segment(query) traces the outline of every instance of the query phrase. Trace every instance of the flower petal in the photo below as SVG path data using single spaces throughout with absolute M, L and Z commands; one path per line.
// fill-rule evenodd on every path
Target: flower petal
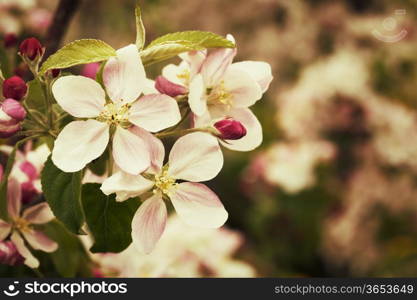
M 209 180 L 215 177 L 220 171 L 223 165 L 223 156 L 216 138 L 207 133 L 195 132 L 179 138 L 173 146 L 169 156 L 169 167 L 168 171 L 170 175 L 177 179 L 181 179 L 196 182 Z
M 147 82 L 144 68 L 140 58 L 138 50 L 136 46 L 132 44 L 118 50 L 117 51 L 117 57 L 110 58 L 106 64 L 103 71 L 103 81 L 109 96 L 114 102 L 122 101 L 130 103 L 137 99 L 143 90 Z
M 0 241 L 2 241 L 10 234 L 11 228 L 12 226 L 8 223 L 0 219 Z
M 155 245 L 160 238 L 165 228 L 167 217 L 167 212 L 165 203 L 164 203 L 160 194 L 156 194 L 144 202 L 137 211 L 132 221 L 132 239 L 134 246 L 147 254 L 151 252 L 154 249 Z
M 74 117 L 85 118 L 90 118 L 98 116 L 103 109 L 105 104 L 105 93 L 101 86 L 95 81 L 89 78 L 82 76 L 75 76 L 71 75 L 69 76 L 65 76 L 58 78 L 52 86 L 52 92 L 57 102 L 63 109 Z
M 211 52 L 207 57 L 203 63 L 201 67 L 201 73 L 204 79 L 204 83 L 209 87 L 212 87 L 220 82 L 229 66 L 230 66 L 237 52 L 237 48 L 221 48 L 223 49 L 218 49 Z
M 162 168 L 165 155 L 165 151 L 163 143 L 157 138 L 153 135 L 147 131 L 137 126 L 133 126 L 130 131 L 141 138 L 145 142 L 148 147 L 149 153 L 150 155 L 151 165 L 147 171 L 147 172 L 157 174 L 155 173 L 159 173 Z
M 24 237 L 31 247 L 36 250 L 40 250 L 48 253 L 53 252 L 58 248 L 58 244 L 52 240 L 44 234 L 42 232 L 34 230 L 29 230 L 31 231 L 22 231 L 22 233 Z
M 191 82 L 189 88 L 188 102 L 192 112 L 197 115 L 199 116 L 204 114 L 207 110 L 207 101 L 205 92 L 205 88 L 202 76 L 198 73 Z
M 173 205 L 177 213 L 186 224 L 193 226 L 205 228 L 217 228 L 222 226 L 226 221 L 228 217 L 228 214 L 220 200 L 215 193 L 203 184 L 199 183 L 184 182 L 177 185 L 174 189 L 175 189 L 170 196 Z
M 142 97 L 131 106 L 130 111 L 129 121 L 136 125 L 145 129 L 151 132 L 156 132 L 174 125 L 180 121 L 181 117 L 177 102 L 172 97 L 161 94 L 151 94 Z
M 149 191 L 153 186 L 154 182 L 150 181 L 139 175 L 133 175 L 126 173 L 122 171 L 119 171 L 106 179 L 103 183 L 101 187 L 102 192 L 107 195 L 114 193 L 116 193 L 116 201 L 123 201 L 133 197 L 139 196 L 145 192 Z
M 21 186 L 19 182 L 15 179 L 13 178 L 9 178 L 8 183 L 7 192 L 8 208 L 8 212 L 11 218 L 14 219 L 19 217 L 20 216 L 21 204 Z
M 24 263 L 31 268 L 38 268 L 39 266 L 39 262 L 37 258 L 35 258 L 26 246 L 22 237 L 17 232 L 13 232 L 11 238 L 11 239 L 20 255 L 24 257 L 25 259 Z
M 258 147 L 262 142 L 263 138 L 262 127 L 260 123 L 256 117 L 250 109 L 244 108 L 240 108 L 238 109 L 234 109 L 229 112 L 227 116 L 232 118 L 238 121 L 245 127 L 246 131 L 246 135 L 240 139 L 236 140 L 232 140 L 220 141 L 223 146 L 231 150 L 240 151 L 250 151 Z
M 133 133 L 126 129 L 120 128 L 122 127 L 117 127 L 115 134 L 113 138 L 113 155 L 115 162 L 120 169 L 132 175 L 136 175 L 142 172 L 147 169 L 150 165 L 150 156 L 148 148 L 145 142 L 139 137 Z
M 273 78 L 272 74 L 271 67 L 268 63 L 259 61 L 243 61 L 241 62 L 233 63 L 230 68 L 236 68 L 240 70 L 248 73 L 259 85 L 263 94 L 267 90 Z
M 74 121 L 65 126 L 56 139 L 52 153 L 52 160 L 56 166 L 65 172 L 75 172 L 80 170 L 93 160 L 99 157 L 105 150 L 109 141 L 109 126 L 105 123 L 99 122 L 95 120 L 88 120 L 84 121 Z
M 247 73 L 239 70 L 235 68 L 229 68 L 226 72 L 223 79 L 224 81 L 224 86 L 225 90 L 232 94 L 232 107 L 248 107 L 252 105 L 262 97 L 262 91 L 258 83 Z
M 46 202 L 43 202 L 25 209 L 22 215 L 22 217 L 30 223 L 33 224 L 42 224 L 47 223 L 54 219 L 54 216 L 49 206 Z

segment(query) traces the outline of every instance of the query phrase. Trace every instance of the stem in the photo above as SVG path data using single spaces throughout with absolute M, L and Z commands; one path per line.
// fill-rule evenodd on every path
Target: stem
M 107 170 L 108 176 L 109 178 L 112 174 L 113 168 L 113 161 L 112 148 L 112 144 L 110 141 L 108 147 L 109 157 L 107 161 Z
M 42 120 L 37 117 L 37 116 L 33 114 L 25 102 L 22 102 L 23 106 L 25 109 L 28 115 L 32 121 L 33 121 L 41 127 L 46 130 L 48 130 L 47 126 L 44 124 Z
M 40 278 L 44 278 L 44 276 L 42 272 L 38 269 L 32 269 L 37 276 L 38 277 Z
M 175 131 L 175 130 L 173 131 L 163 132 L 155 134 L 155 136 L 159 138 L 163 138 L 172 136 L 181 135 L 181 136 L 189 133 L 196 132 L 200 132 L 213 133 L 212 129 L 210 127 L 206 127 L 204 128 L 193 128 Z

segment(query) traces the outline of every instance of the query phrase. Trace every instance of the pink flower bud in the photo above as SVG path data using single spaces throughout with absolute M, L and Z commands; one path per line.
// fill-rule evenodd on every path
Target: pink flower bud
M 3 96 L 6 98 L 11 98 L 17 100 L 21 100 L 26 94 L 28 88 L 24 80 L 18 76 L 15 75 L 7 79 L 3 82 Z
M 22 105 L 17 101 L 13 99 L 7 99 L 5 100 L 4 100 L 1 106 L 1 109 L 9 116 L 14 119 L 18 121 L 22 121 L 26 116 L 26 112 Z
M 187 93 L 187 88 L 183 86 L 174 83 L 168 80 L 164 77 L 159 75 L 156 79 L 155 83 L 155 87 L 160 93 L 165 94 L 172 97 L 175 97 L 179 95 L 183 95 Z
M 90 79 L 95 79 L 96 77 L 96 75 L 100 68 L 100 64 L 98 63 L 91 63 L 84 65 L 84 66 L 81 72 L 81 75 L 87 77 L 92 78 Z
M 30 38 L 26 39 L 21 43 L 19 48 L 21 55 L 26 57 L 30 60 L 34 61 L 36 59 L 41 58 L 44 53 L 44 49 L 39 41 L 35 38 Z
M 235 120 L 231 118 L 226 118 L 215 123 L 214 126 L 219 132 L 219 136 L 221 139 L 230 140 L 237 140 L 245 136 L 247 132 L 245 127 L 238 121 Z
M 16 247 L 13 242 L 9 241 L 1 241 L 0 244 L 0 264 L 4 264 L 12 266 L 19 265 L 23 263 L 24 262 L 24 258 L 18 252 Z
M 26 117 L 26 112 L 19 102 L 13 99 L 7 99 L 3 101 L 0 107 L 0 138 L 7 138 L 13 136 L 17 132 L 21 130 L 21 121 Z
M 12 33 L 9 33 L 4 36 L 4 46 L 5 48 L 9 48 L 14 47 L 17 43 L 18 40 L 16 34 Z

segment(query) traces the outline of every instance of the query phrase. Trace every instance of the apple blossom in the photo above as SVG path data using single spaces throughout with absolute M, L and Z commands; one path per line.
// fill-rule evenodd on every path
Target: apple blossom
M 167 217 L 167 209 L 163 200 L 170 200 L 178 214 L 186 224 L 199 227 L 210 228 L 217 228 L 223 225 L 227 219 L 228 214 L 216 194 L 205 185 L 198 182 L 210 180 L 215 177 L 221 169 L 223 164 L 223 158 L 220 147 L 214 137 L 206 133 L 197 132 L 186 135 L 178 139 L 172 147 L 167 164 L 163 165 L 165 151 L 162 142 L 143 130 L 137 133 L 149 141 L 152 159 L 152 165 L 145 176 L 134 176 L 121 172 L 116 173 L 103 182 L 101 189 L 106 194 L 116 193 L 118 201 L 123 201 L 131 197 L 142 195 L 148 191 L 152 190 L 154 194 L 143 202 L 132 220 L 132 242 L 145 253 L 151 252 L 164 230 Z M 186 182 L 176 182 L 180 180 Z
M 24 263 L 31 268 L 36 268 L 39 266 L 39 262 L 31 253 L 25 244 L 25 240 L 33 249 L 48 252 L 53 252 L 57 249 L 58 245 L 41 232 L 36 230 L 32 226 L 32 224 L 43 224 L 51 221 L 54 217 L 48 206 L 45 202 L 30 207 L 21 212 L 21 191 L 20 184 L 13 178 L 9 178 L 7 195 L 8 207 L 8 213 L 11 219 L 10 223 L 0 219 L 0 240 L 5 240 L 10 234 L 10 239 L 15 245 L 17 250 L 25 259 Z
M 24 259 L 19 253 L 16 247 L 13 242 L 9 241 L 0 241 L 0 264 L 4 264 L 12 266 L 19 265 L 23 263 Z
M 124 171 L 131 174 L 138 174 L 148 168 L 150 163 L 148 148 L 143 138 L 135 134 L 135 128 L 139 127 L 151 132 L 156 132 L 175 125 L 181 118 L 177 103 L 173 98 L 165 95 L 151 94 L 138 98 L 147 84 L 145 72 L 135 45 L 130 45 L 117 50 L 117 57 L 111 58 L 106 64 L 103 71 L 103 81 L 108 95 L 111 100 L 106 102 L 106 93 L 96 81 L 83 76 L 64 76 L 56 80 L 52 87 L 52 91 L 59 105 L 67 112 L 77 118 L 84 118 L 88 120 L 79 120 L 69 123 L 60 133 L 56 140 L 52 154 L 52 160 L 57 167 L 66 172 L 73 172 L 78 171 L 85 167 L 88 163 L 97 158 L 105 151 L 111 137 L 110 132 L 114 130 L 112 138 L 112 154 L 117 166 Z
M 216 122 L 213 126 L 219 131 L 219 136 L 221 139 L 236 140 L 241 138 L 245 136 L 246 134 L 246 130 L 244 126 L 239 122 L 231 118 L 227 118 Z

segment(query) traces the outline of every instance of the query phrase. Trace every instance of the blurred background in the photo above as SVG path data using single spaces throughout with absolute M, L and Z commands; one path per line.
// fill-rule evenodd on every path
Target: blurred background
M 325 277 L 348 276 L 417 276 L 417 0 L 332 0 L 227 0 L 140 0 L 148 42 L 163 34 L 184 30 L 205 30 L 224 35 L 231 32 L 237 40 L 238 54 L 235 60 L 262 60 L 272 65 L 274 79 L 266 95 L 253 108 L 264 128 L 264 141 L 261 147 L 249 153 L 230 152 L 225 149 L 226 162 L 220 175 L 209 184 L 221 198 L 230 216 L 226 228 L 218 235 L 212 235 L 195 250 L 194 239 L 189 238 L 186 245 L 176 238 L 170 238 L 170 250 L 181 244 L 181 262 L 164 274 L 171 276 L 314 276 Z M 134 10 L 135 0 L 84 0 L 65 37 L 66 42 L 81 38 L 95 38 L 104 40 L 115 48 L 131 43 L 135 37 Z M 26 1 L 0 0 L 0 3 L 21 2 L 21 7 L 0 9 L 0 35 L 12 30 L 21 37 L 35 35 L 42 38 L 58 1 Z M 219 249 L 225 247 L 222 255 L 234 257 L 227 261 L 230 272 L 223 269 L 225 261 L 195 266 L 195 273 L 181 270 L 194 254 L 205 260 L 211 255 L 210 249 Z M 155 78 L 160 72 L 162 64 L 149 67 L 149 78 Z M 139 266 L 138 276 L 153 275 L 148 266 Z M 177 236 L 183 236 L 187 230 L 178 230 Z

